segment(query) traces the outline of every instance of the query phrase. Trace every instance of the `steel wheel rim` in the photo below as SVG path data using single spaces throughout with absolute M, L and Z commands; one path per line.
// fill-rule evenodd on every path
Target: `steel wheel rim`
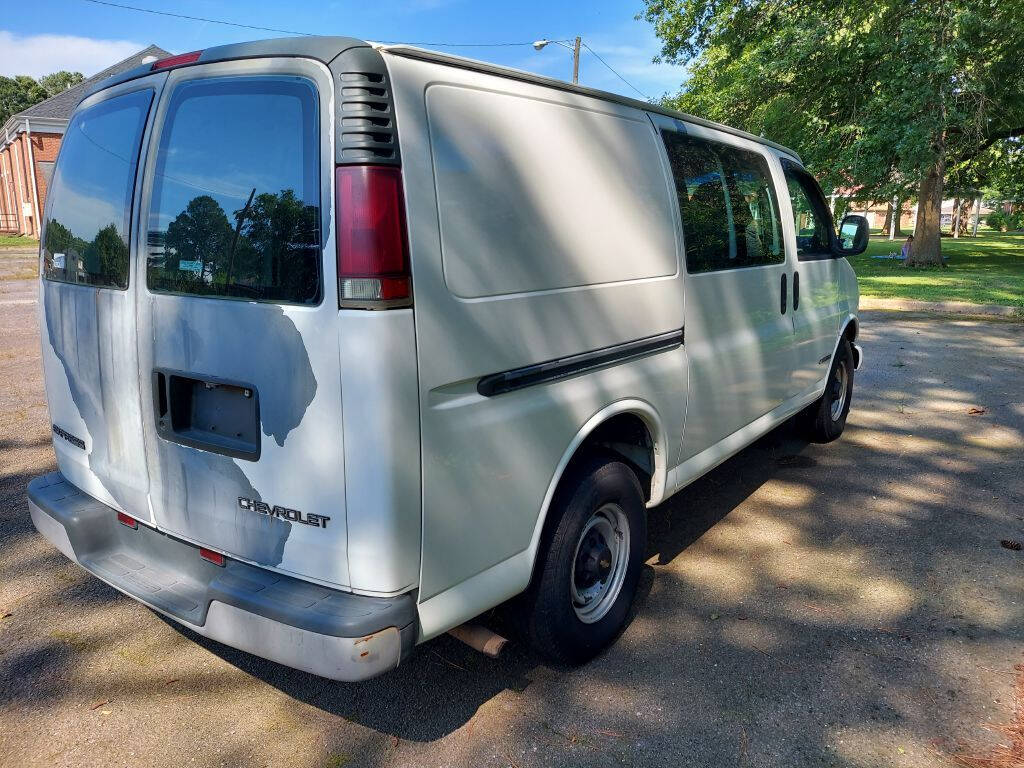
M 573 559 L 573 571 L 570 578 L 570 599 L 577 617 L 584 623 L 594 623 L 601 620 L 615 603 L 622 589 L 629 560 L 630 542 L 628 519 L 620 506 L 610 502 L 599 508 L 586 523 L 577 542 Z
M 846 403 L 848 383 L 848 374 L 845 361 L 837 366 L 830 383 L 831 391 L 831 400 L 830 413 L 832 421 L 839 421 Z

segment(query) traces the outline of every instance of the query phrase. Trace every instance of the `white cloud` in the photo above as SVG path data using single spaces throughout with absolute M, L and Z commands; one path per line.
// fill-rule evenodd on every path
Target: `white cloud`
M 107 40 L 67 35 L 34 35 L 22 36 L 0 29 L 0 74 L 10 76 L 23 74 L 37 77 L 60 70 L 79 71 L 88 77 L 146 47 L 146 44 L 124 40 Z

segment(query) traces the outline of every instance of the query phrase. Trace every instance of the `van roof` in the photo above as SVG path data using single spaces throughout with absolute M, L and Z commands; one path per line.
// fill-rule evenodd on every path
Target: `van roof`
M 328 64 L 348 49 L 371 47 L 396 55 L 444 64 L 537 84 L 650 111 L 721 131 L 769 146 L 800 161 L 798 154 L 791 149 L 762 137 L 722 124 L 622 95 L 578 85 L 512 68 L 403 44 L 381 44 L 350 37 L 330 36 L 305 36 L 280 38 L 224 45 L 203 49 L 197 63 L 276 56 L 312 58 Z M 126 71 L 117 73 L 97 83 L 84 94 L 83 98 L 98 91 L 126 81 L 147 75 L 152 69 L 151 63 Z
M 801 162 L 798 154 L 790 148 L 762 137 L 722 124 L 648 102 L 615 93 L 578 85 L 516 69 L 449 54 L 402 44 L 374 44 L 375 48 L 397 55 L 445 64 L 471 70 L 488 73 L 576 93 L 657 113 L 738 136 L 773 148 L 788 155 Z

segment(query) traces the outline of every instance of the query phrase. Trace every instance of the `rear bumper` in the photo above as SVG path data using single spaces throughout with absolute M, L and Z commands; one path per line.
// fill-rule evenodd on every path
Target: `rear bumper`
M 273 661 L 331 679 L 349 681 L 365 680 L 394 668 L 411 649 L 416 637 L 416 605 L 411 593 L 395 598 L 372 598 L 330 589 L 229 559 L 223 568 L 200 558 L 197 547 L 140 524 L 135 530 L 118 522 L 116 511 L 74 487 L 57 472 L 35 478 L 28 486 L 29 509 L 35 527 L 61 552 L 113 587 L 204 636 Z

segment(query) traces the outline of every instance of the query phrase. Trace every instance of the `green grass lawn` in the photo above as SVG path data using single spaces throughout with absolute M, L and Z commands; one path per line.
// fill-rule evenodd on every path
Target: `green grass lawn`
M 871 258 L 872 254 L 887 254 L 901 249 L 904 237 L 893 241 L 873 235 L 865 253 L 849 259 L 857 274 L 861 295 L 885 298 L 899 298 L 924 301 L 955 301 L 1024 307 L 1024 233 L 997 233 L 982 227 L 977 238 L 942 238 L 942 251 L 948 266 L 944 268 L 906 268 L 900 261 Z
M 28 237 L 0 234 L 0 247 L 11 246 L 30 248 L 38 248 L 39 241 Z

